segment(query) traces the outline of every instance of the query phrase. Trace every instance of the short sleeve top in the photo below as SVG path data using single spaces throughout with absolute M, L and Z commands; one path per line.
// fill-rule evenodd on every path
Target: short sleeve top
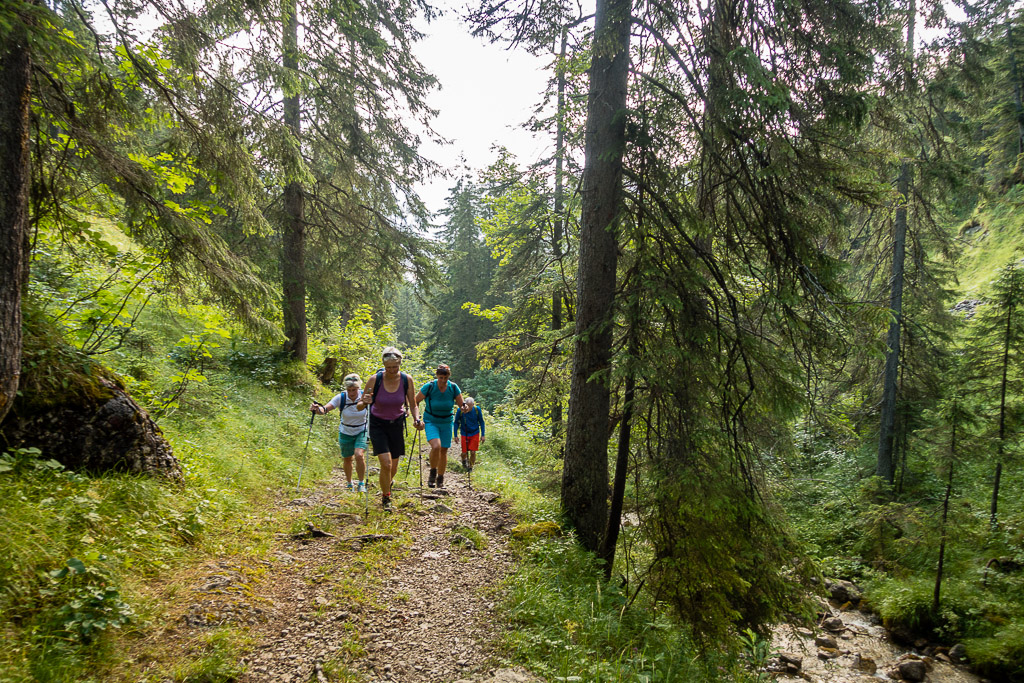
M 349 397 L 346 392 L 339 393 L 327 404 L 336 409 L 344 403 L 344 407 L 341 411 L 341 418 L 339 428 L 340 433 L 351 436 L 355 436 L 361 433 L 365 430 L 368 418 L 368 410 L 358 410 L 355 405 L 364 393 L 360 390 L 355 400 Z
M 436 424 L 451 424 L 453 420 L 452 410 L 455 403 L 455 397 L 461 393 L 460 386 L 449 380 L 444 391 L 439 390 L 436 379 L 423 385 L 420 389 L 425 398 L 424 420 Z

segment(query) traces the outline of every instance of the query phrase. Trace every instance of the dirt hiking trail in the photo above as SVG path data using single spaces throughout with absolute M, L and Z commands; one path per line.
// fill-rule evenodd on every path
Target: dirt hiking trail
M 409 468 L 403 457 L 390 511 L 382 511 L 374 457 L 367 456 L 371 489 L 366 496 L 345 489 L 345 479 L 339 463 L 329 481 L 285 504 L 293 512 L 299 509 L 301 532 L 279 535 L 273 551 L 254 568 L 219 566 L 219 571 L 206 576 L 190 598 L 198 601 L 184 618 L 186 628 L 203 628 L 223 623 L 248 624 L 253 643 L 241 663 L 246 667 L 240 682 L 361 681 L 430 682 L 468 680 L 496 680 L 491 654 L 500 629 L 494 610 L 500 584 L 513 565 L 508 541 L 513 519 L 496 494 L 473 489 L 461 467 L 458 446 L 453 443 L 443 489 L 427 488 L 429 446 L 423 450 L 423 489 L 418 489 L 415 452 L 409 484 L 400 481 Z M 533 680 L 509 670 L 501 680 Z

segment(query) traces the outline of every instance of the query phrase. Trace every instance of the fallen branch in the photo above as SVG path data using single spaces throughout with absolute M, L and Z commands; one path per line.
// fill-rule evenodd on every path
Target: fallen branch
M 306 524 L 307 531 L 296 533 L 291 535 L 292 539 L 315 538 L 334 538 L 333 534 L 324 531 L 316 527 L 310 523 Z
M 365 534 L 363 535 L 348 537 L 339 539 L 339 542 L 356 542 L 369 543 L 378 541 L 393 540 L 394 536 L 393 535 L 379 534 Z

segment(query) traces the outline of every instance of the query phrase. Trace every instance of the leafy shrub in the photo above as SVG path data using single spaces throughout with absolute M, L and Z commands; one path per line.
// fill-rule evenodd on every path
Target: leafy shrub
M 996 593 L 987 590 L 976 582 L 950 577 L 943 582 L 939 611 L 932 613 L 934 577 L 926 575 L 910 577 L 906 579 L 886 578 L 869 583 L 866 595 L 869 602 L 889 627 L 903 627 L 923 636 L 935 637 L 942 641 L 951 643 L 965 637 L 989 637 L 1001 626 L 1009 623 L 1019 608 L 995 598 Z
M 280 366 L 289 360 L 290 354 L 285 351 L 268 351 L 261 347 L 255 349 L 243 346 L 244 350 L 237 348 L 232 349 L 228 355 L 228 365 L 232 372 L 239 375 L 246 376 L 254 381 L 267 386 L 272 386 L 278 383 L 278 374 Z
M 932 605 L 934 581 L 927 578 L 914 577 L 908 580 L 884 579 L 869 585 L 866 596 L 872 607 L 879 615 L 887 627 L 905 627 L 916 633 L 929 633 L 935 624 L 932 613 Z
M 53 614 L 61 625 L 61 629 L 81 642 L 89 644 L 97 634 L 110 628 L 119 628 L 130 621 L 134 610 L 121 599 L 119 588 L 110 583 L 110 577 L 103 569 L 95 565 L 87 567 L 80 559 L 70 558 L 63 568 L 49 572 L 50 588 L 42 590 L 42 594 L 64 602 Z M 90 559 L 102 562 L 106 560 L 105 556 L 93 553 Z

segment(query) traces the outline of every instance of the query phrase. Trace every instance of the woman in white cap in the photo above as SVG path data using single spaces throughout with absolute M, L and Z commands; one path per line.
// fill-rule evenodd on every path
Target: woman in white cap
M 365 403 L 361 401 L 363 393 L 360 389 L 361 380 L 358 374 L 353 373 L 346 376 L 343 380 L 344 390 L 324 405 L 314 404 L 310 410 L 322 415 L 334 409 L 340 409 L 339 442 L 347 484 L 346 489 L 366 492 L 365 474 L 366 470 L 365 457 L 367 438 L 368 413 Z M 354 458 L 357 477 L 355 486 L 352 479 L 353 470 L 352 463 Z

